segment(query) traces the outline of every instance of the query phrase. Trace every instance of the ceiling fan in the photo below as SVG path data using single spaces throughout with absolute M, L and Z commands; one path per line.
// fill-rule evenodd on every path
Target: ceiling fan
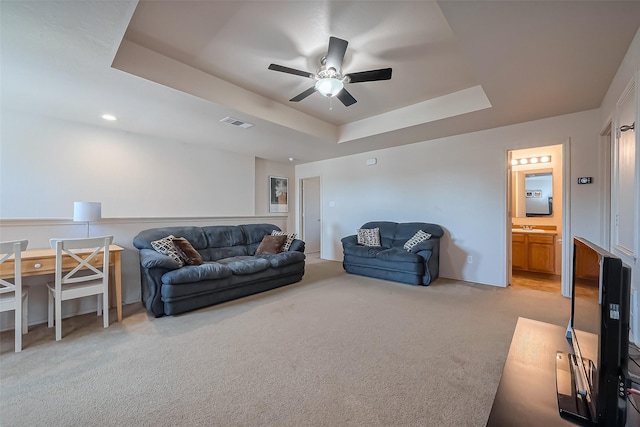
M 357 102 L 355 98 L 346 90 L 345 85 L 351 83 L 356 83 L 391 79 L 392 69 L 388 68 L 346 74 L 342 74 L 342 65 L 348 42 L 344 40 L 334 37 L 330 37 L 327 54 L 321 60 L 320 67 L 316 74 L 287 67 L 271 63 L 267 69 L 296 75 L 316 80 L 315 85 L 289 100 L 292 102 L 299 102 L 307 97 L 317 91 L 324 96 L 329 98 L 336 97 L 347 107 Z

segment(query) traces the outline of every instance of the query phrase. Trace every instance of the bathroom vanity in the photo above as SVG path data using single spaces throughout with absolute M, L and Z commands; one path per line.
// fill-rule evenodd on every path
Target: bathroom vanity
M 555 247 L 557 232 L 539 229 L 512 229 L 512 268 L 525 271 L 555 274 Z

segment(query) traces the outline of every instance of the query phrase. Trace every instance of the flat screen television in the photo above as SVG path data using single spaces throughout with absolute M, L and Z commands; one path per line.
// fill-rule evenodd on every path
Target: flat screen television
M 573 419 L 581 424 L 605 426 L 624 426 L 626 422 L 627 389 L 627 366 L 628 358 L 631 270 L 620 258 L 583 238 L 575 237 L 573 244 L 573 264 L 571 314 L 566 336 L 573 348 L 573 354 L 558 352 L 556 356 L 556 372 L 558 403 L 561 416 Z

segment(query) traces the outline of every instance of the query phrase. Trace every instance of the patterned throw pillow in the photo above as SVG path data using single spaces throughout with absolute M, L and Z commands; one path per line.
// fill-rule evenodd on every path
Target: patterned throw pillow
M 286 235 L 287 239 L 282 251 L 288 251 L 292 243 L 295 239 L 297 235 L 296 233 L 286 233 L 281 231 L 275 230 L 273 230 L 271 234 L 273 236 L 277 236 Z
M 380 237 L 379 228 L 375 228 L 371 229 L 357 229 L 357 240 L 358 244 L 371 247 L 380 247 L 381 245 Z
M 176 248 L 173 242 L 174 236 L 172 235 L 167 236 L 167 237 L 151 242 L 151 246 L 158 252 L 162 254 L 170 257 L 179 263 L 179 267 L 183 267 L 185 263 L 181 256 L 179 251 Z
M 410 239 L 404 244 L 403 248 L 407 250 L 409 252 L 411 252 L 412 248 L 418 244 L 427 240 L 431 238 L 431 234 L 427 233 L 422 230 L 418 230 L 411 239 Z

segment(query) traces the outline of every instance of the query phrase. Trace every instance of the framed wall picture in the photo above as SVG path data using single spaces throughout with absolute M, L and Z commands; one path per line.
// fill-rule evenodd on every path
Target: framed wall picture
M 288 178 L 274 176 L 270 176 L 269 179 L 270 203 L 269 208 L 269 212 L 288 212 Z

